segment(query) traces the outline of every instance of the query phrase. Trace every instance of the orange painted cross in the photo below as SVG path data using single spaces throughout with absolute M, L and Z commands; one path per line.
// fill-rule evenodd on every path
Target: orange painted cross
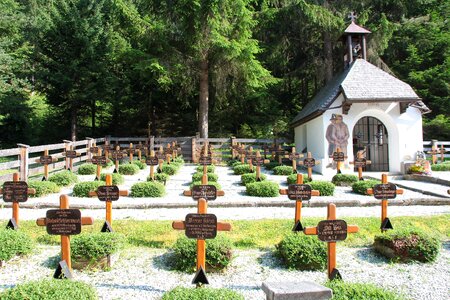
M 112 184 L 112 174 L 106 174 L 106 186 L 99 186 L 96 191 L 89 192 L 89 196 L 92 197 L 97 196 L 100 201 L 105 201 L 106 205 L 106 220 L 100 232 L 113 232 L 112 225 L 112 201 L 117 201 L 120 196 L 128 196 L 129 192 L 126 190 L 121 190 L 116 186 Z
M 53 276 L 53 277 L 58 279 L 67 278 L 69 279 L 73 277 L 72 273 L 71 260 L 70 239 L 70 235 L 75 235 L 81 233 L 81 229 L 82 225 L 93 225 L 93 218 L 89 217 L 81 217 L 81 212 L 77 209 L 69 209 L 69 197 L 66 195 L 60 195 L 60 209 L 47 210 L 46 218 L 41 218 L 37 219 L 36 224 L 39 226 L 46 226 L 47 233 L 51 235 L 61 235 L 61 256 L 62 260 L 59 264 Z
M 288 189 L 280 189 L 279 192 L 282 195 L 288 195 L 289 199 L 296 201 L 295 206 L 295 211 L 294 226 L 292 230 L 296 232 L 303 230 L 303 226 L 301 222 L 301 217 L 302 201 L 310 200 L 312 196 L 320 196 L 320 191 L 316 190 L 312 190 L 310 185 L 303 184 L 303 174 L 297 174 L 296 184 L 289 185 Z
M 114 169 L 113 173 L 118 173 L 119 169 L 119 161 L 123 159 L 125 155 L 126 157 L 127 155 L 127 154 L 120 151 L 120 147 L 118 144 L 115 148 L 115 150 L 110 152 L 112 160 L 114 160 L 115 169 Z
M 39 163 L 44 165 L 44 175 L 42 179 L 42 181 L 46 181 L 48 180 L 49 170 L 48 165 L 58 161 L 58 159 L 56 158 L 51 158 L 53 157 L 49 155 L 49 153 L 48 149 L 45 149 L 44 151 L 44 155 L 42 156 L 40 156 L 40 158 L 35 160 L 35 162 Z
M 312 179 L 312 168 L 316 165 L 320 164 L 320 161 L 316 161 L 312 156 L 311 152 L 309 152 L 308 151 L 307 156 L 303 161 L 299 162 L 299 164 L 307 168 L 308 176 L 311 181 Z
M 255 158 L 251 160 L 253 161 L 256 166 L 256 181 L 261 181 L 261 164 L 265 164 L 270 163 L 270 160 L 262 158 L 259 150 L 257 150 L 256 153 Z
M 356 167 L 358 168 L 358 177 L 360 181 L 363 181 L 362 169 L 368 164 L 371 164 L 371 161 L 366 159 L 361 152 L 358 152 L 357 154 L 357 158 L 352 162 L 349 163 L 352 164 Z
M 66 165 L 66 169 L 70 171 L 74 170 L 73 169 L 73 159 L 81 155 L 81 154 L 75 151 L 73 145 L 71 145 L 66 147 L 65 152 L 63 152 L 64 157 L 65 155 Z M 71 141 L 65 141 L 66 143 Z
M 318 238 L 322 241 L 327 242 L 327 271 L 329 280 L 338 279 L 342 278 L 339 272 L 336 268 L 336 242 L 344 240 L 347 238 L 347 233 L 355 233 L 359 231 L 359 227 L 356 225 L 349 225 L 343 220 L 336 220 L 336 207 L 334 203 L 329 203 L 327 209 L 327 220 L 320 221 L 317 227 L 306 227 L 303 232 L 307 235 L 318 235 Z
M 336 164 L 337 174 L 341 174 L 341 165 L 345 160 L 347 157 L 344 152 L 342 152 L 340 148 L 337 148 L 335 152 L 334 151 L 332 157 L 334 162 L 336 162 Z
M 283 156 L 286 158 L 287 158 L 292 161 L 292 166 L 295 173 L 297 173 L 297 160 L 298 158 L 302 158 L 304 155 L 300 153 L 296 153 L 296 148 L 294 147 L 292 147 L 292 152 L 287 155 Z
M 383 232 L 389 229 L 393 229 L 393 227 L 388 217 L 387 218 L 387 213 L 388 199 L 393 199 L 399 194 L 403 194 L 403 189 L 397 189 L 396 184 L 388 183 L 387 178 L 387 174 L 382 174 L 382 183 L 375 185 L 373 189 L 371 188 L 367 189 L 367 194 L 372 195 L 377 199 L 382 199 L 381 224 L 380 228 L 382 232 Z
M 28 195 L 36 193 L 36 190 L 28 187 L 27 183 L 24 181 L 19 181 L 19 173 L 13 173 L 13 181 L 8 181 L 3 183 L 3 188 L 0 188 L 0 193 L 3 194 L 3 202 L 12 202 L 12 217 L 9 221 L 6 227 L 14 230 L 18 230 L 19 226 L 19 202 L 26 202 L 28 198 Z
M 444 157 L 445 152 L 446 154 L 447 149 L 445 149 L 443 144 L 442 143 L 439 151 L 441 162 L 441 163 L 444 162 L 445 158 Z
M 159 158 L 155 156 L 155 151 L 153 150 L 150 151 L 150 156 L 146 157 L 145 163 L 150 166 L 150 173 L 149 175 L 150 181 L 155 181 L 154 170 L 154 166 L 157 166 L 160 162 L 160 160 L 162 164 L 162 160 L 158 159 Z

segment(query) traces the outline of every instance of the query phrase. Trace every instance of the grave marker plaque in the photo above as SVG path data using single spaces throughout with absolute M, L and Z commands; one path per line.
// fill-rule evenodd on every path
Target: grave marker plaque
M 316 164 L 316 162 L 314 158 L 305 158 L 303 161 L 303 166 L 307 168 L 311 168 L 315 166 Z
M 75 235 L 81 233 L 81 227 L 82 223 L 80 210 L 76 209 L 55 209 L 51 210 L 48 210 L 46 214 L 46 225 L 47 233 L 51 235 Z
M 102 201 L 117 201 L 119 198 L 119 188 L 116 186 L 99 186 L 97 189 L 97 195 L 99 200 Z
M 106 165 L 107 163 L 107 158 L 104 156 L 93 156 L 91 160 L 92 163 L 96 165 Z
M 204 166 L 207 165 L 211 165 L 212 163 L 212 158 L 209 156 L 202 156 L 204 155 L 200 156 L 199 160 L 199 164 Z
M 366 167 L 367 163 L 367 160 L 364 158 L 356 158 L 354 162 L 354 166 L 358 168 L 361 168 Z
M 288 188 L 288 198 L 291 200 L 300 200 L 304 201 L 306 200 L 310 200 L 312 195 L 312 190 L 310 185 L 304 184 L 290 184 Z
M 159 164 L 159 160 L 158 157 L 153 157 L 149 156 L 151 157 L 146 157 L 146 164 L 150 166 L 155 166 Z
M 319 222 L 317 228 L 317 232 L 319 240 L 326 242 L 331 242 L 342 241 L 347 238 L 347 223 L 343 220 L 324 220 Z
M 40 164 L 45 164 L 43 165 L 51 164 L 53 163 L 53 159 L 52 156 L 48 155 L 42 155 L 44 156 L 40 156 L 39 161 Z
M 68 158 L 73 159 L 77 157 L 77 152 L 74 150 L 66 150 L 65 152 L 65 156 Z
M 386 183 L 384 184 L 378 184 L 374 186 L 373 191 L 374 197 L 377 199 L 392 199 L 396 198 L 397 192 L 396 185 L 391 183 Z
M 333 155 L 333 160 L 336 162 L 341 162 L 345 161 L 345 156 L 344 152 L 334 152 Z
M 191 214 L 186 214 L 185 223 L 185 233 L 188 238 L 198 239 L 202 240 L 209 239 L 214 239 L 217 234 L 217 217 L 213 214 Z
M 93 153 L 97 153 L 99 149 L 99 147 L 97 146 L 93 146 L 89 148 L 89 152 Z
M 123 159 L 124 155 L 120 150 L 114 150 L 111 152 L 111 156 L 113 160 L 119 160 Z
M 28 198 L 28 186 L 26 182 L 20 181 L 8 181 L 4 183 L 3 188 L 3 201 L 6 202 L 26 202 Z
M 194 200 L 198 200 L 202 198 L 203 198 L 208 201 L 217 199 L 217 188 L 213 185 L 197 185 L 192 187 L 192 197 Z

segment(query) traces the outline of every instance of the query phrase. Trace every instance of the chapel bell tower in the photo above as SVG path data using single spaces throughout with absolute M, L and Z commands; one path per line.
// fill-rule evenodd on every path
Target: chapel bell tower
M 355 21 L 357 17 L 352 11 L 348 16 L 352 23 L 345 29 L 344 35 L 346 46 L 346 53 L 344 56 L 345 67 L 348 67 L 352 62 L 358 58 L 363 58 L 361 59 L 367 60 L 366 36 L 372 32 L 356 24 Z

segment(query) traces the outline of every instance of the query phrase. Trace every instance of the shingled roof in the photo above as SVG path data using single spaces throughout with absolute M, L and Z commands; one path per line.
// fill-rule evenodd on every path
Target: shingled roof
M 352 63 L 350 67 L 332 79 L 300 112 L 291 123 L 293 127 L 304 123 L 320 115 L 327 110 L 340 94 L 342 92 L 346 101 L 350 103 L 365 102 L 415 102 L 421 100 L 410 86 L 402 81 L 362 59 L 358 59 Z

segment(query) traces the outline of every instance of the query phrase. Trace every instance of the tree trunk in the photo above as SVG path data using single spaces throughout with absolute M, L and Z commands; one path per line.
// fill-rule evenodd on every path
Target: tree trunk
M 205 57 L 200 63 L 200 83 L 199 106 L 199 132 L 201 138 L 208 138 L 208 112 L 209 106 L 208 108 L 209 103 L 208 76 L 208 61 Z
M 94 137 L 96 136 L 96 101 L 94 100 L 92 100 L 91 105 L 91 119 L 92 123 L 91 132 L 91 136 Z
M 333 72 L 333 66 L 332 45 L 330 32 L 325 30 L 323 33 L 324 45 L 324 55 L 325 77 L 325 83 L 327 83 L 332 80 Z M 329 10 L 329 6 L 328 1 L 324 1 L 324 2 L 323 6 L 327 9 Z
M 72 108 L 71 115 L 71 140 L 75 142 L 76 141 L 77 129 L 77 110 L 76 108 Z

